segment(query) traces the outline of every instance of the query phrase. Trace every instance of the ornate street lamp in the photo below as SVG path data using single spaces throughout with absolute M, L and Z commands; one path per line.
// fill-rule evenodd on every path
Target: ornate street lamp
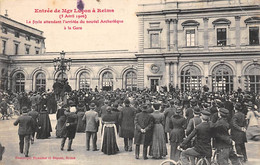
M 63 50 L 60 54 L 60 57 L 56 58 L 54 58 L 53 62 L 54 68 L 56 72 L 61 71 L 61 77 L 63 81 L 63 73 L 65 73 L 65 72 L 70 70 L 71 62 L 72 62 L 71 58 L 67 59 L 65 59 L 65 53 Z

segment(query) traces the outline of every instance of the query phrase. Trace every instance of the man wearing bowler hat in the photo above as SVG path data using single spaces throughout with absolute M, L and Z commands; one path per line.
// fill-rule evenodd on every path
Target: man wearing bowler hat
M 14 124 L 16 127 L 19 123 L 19 127 L 18 132 L 20 143 L 19 141 L 20 153 L 22 153 L 24 152 L 26 158 L 27 157 L 28 157 L 29 150 L 30 144 L 30 137 L 32 133 L 33 124 L 33 120 L 32 117 L 27 114 L 28 110 L 27 107 L 22 107 L 22 115 L 18 117 L 16 121 L 15 120 Z M 25 148 L 24 146 L 25 143 Z M 25 150 L 25 152 L 23 151 Z
M 143 105 L 141 113 L 136 114 L 134 122 L 135 124 L 134 142 L 136 145 L 135 154 L 135 158 L 139 160 L 140 145 L 143 144 L 143 159 L 148 159 L 147 154 L 147 149 L 150 144 L 151 146 L 153 131 L 153 123 L 154 123 L 152 115 L 149 113 L 148 112 L 148 107 L 147 105 Z
M 218 164 L 224 165 L 228 165 L 228 159 L 230 159 L 233 165 L 238 164 L 237 156 L 235 154 L 233 149 L 233 145 L 235 145 L 235 143 L 231 138 L 229 134 L 229 132 L 230 126 L 228 122 L 229 110 L 228 110 L 224 108 L 220 108 L 219 111 L 219 119 L 214 123 L 211 122 L 211 128 L 213 129 L 215 142 L 215 148 L 218 150 L 216 151 L 218 155 L 217 160 Z
M 201 111 L 201 118 L 202 122 L 196 126 L 186 139 L 180 144 L 180 147 L 184 147 L 195 135 L 196 137 L 196 142 L 194 146 L 195 147 L 189 148 L 181 153 L 181 158 L 183 165 L 187 165 L 189 164 L 188 159 L 190 156 L 191 164 L 191 165 L 195 165 L 195 157 L 204 156 L 205 156 L 209 163 L 212 155 L 211 139 L 212 137 L 212 132 L 209 121 L 210 117 L 210 113 L 211 114 L 208 109 Z
M 82 120 L 85 122 L 86 122 L 86 150 L 89 151 L 90 147 L 90 138 L 92 135 L 92 143 L 93 151 L 98 151 L 96 142 L 97 140 L 97 134 L 99 125 L 99 121 L 98 114 L 95 110 L 96 106 L 95 103 L 91 103 L 89 107 L 90 109 L 90 110 L 85 112 L 85 115 L 84 115 Z

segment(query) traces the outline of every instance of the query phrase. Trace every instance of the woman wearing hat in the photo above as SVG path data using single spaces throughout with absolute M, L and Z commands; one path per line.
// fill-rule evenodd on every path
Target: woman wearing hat
M 68 110 L 68 106 L 66 105 L 64 105 L 60 108 L 59 108 L 56 115 L 57 123 L 56 128 L 55 126 L 56 132 L 56 136 L 57 138 L 61 138 L 62 136 L 62 130 L 66 121 L 66 116 L 64 112 L 66 111 L 67 108 Z
M 161 159 L 163 156 L 164 158 L 167 154 L 166 142 L 164 130 L 165 119 L 164 118 L 164 114 L 160 112 L 160 103 L 154 103 L 153 105 L 154 111 L 151 115 L 153 116 L 154 120 L 153 134 L 153 138 L 150 152 L 150 156 L 154 157 L 152 158 Z
M 116 113 L 111 113 L 112 109 L 109 105 L 106 109 L 108 111 L 102 117 L 102 121 L 103 127 L 101 145 L 101 151 L 105 154 L 109 155 L 116 154 L 119 150 L 118 146 L 117 145 L 117 139 L 116 132 L 117 134 L 116 125 L 118 121 L 118 117 Z
M 180 156 L 180 151 L 176 149 L 181 143 L 183 140 L 185 136 L 186 120 L 183 116 L 182 114 L 182 110 L 181 108 L 177 108 L 176 112 L 171 118 L 169 122 L 169 128 L 171 129 L 170 134 L 170 140 L 171 148 L 170 155 L 170 159 L 177 161 L 178 161 Z
M 247 139 L 253 140 L 257 141 L 260 140 L 260 129 L 258 119 L 260 116 L 260 115 L 256 110 L 254 107 L 254 104 L 250 101 L 248 104 L 248 111 L 247 116 L 248 124 L 248 128 L 246 132 Z
M 76 108 L 76 113 L 78 117 L 77 130 L 77 132 L 85 132 L 86 123 L 82 121 L 83 117 L 85 113 L 86 109 L 85 105 L 80 102 Z
M 50 137 L 51 136 L 50 132 L 52 132 L 52 129 L 50 120 L 49 115 L 47 111 L 46 106 L 43 106 L 41 110 L 39 115 L 39 119 L 38 123 L 39 129 L 36 136 L 37 139 L 45 139 Z

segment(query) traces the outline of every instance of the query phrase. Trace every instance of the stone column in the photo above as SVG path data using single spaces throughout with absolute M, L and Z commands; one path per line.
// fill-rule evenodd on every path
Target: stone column
M 235 16 L 235 20 L 236 30 L 236 48 L 240 48 L 240 16 Z
M 178 20 L 177 19 L 173 19 L 173 31 L 174 29 L 173 38 L 174 51 L 178 51 L 178 24 L 177 26 Z
M 167 51 L 170 51 L 170 24 L 171 20 L 169 19 L 164 20 L 166 21 L 166 27 L 167 35 L 166 33 L 167 37 L 166 35 L 167 39 Z
M 236 77 L 233 77 L 236 78 L 237 80 L 236 82 L 235 79 L 234 80 L 233 82 L 235 82 L 234 85 L 234 89 L 235 91 L 238 87 L 242 88 L 242 86 L 241 86 L 243 81 L 242 80 L 241 74 L 242 68 L 242 60 L 238 60 L 234 61 L 236 62 Z
M 204 41 L 204 50 L 208 50 L 208 18 L 203 18 L 204 26 L 204 37 L 203 35 Z
M 170 76 L 170 63 L 168 62 L 166 62 L 165 65 L 166 72 L 164 73 L 166 74 L 165 77 L 165 81 L 167 88 L 167 90 L 169 90 Z
M 178 63 L 176 62 L 174 62 L 172 63 L 173 67 L 173 85 L 175 88 L 178 83 L 178 66 L 177 68 Z

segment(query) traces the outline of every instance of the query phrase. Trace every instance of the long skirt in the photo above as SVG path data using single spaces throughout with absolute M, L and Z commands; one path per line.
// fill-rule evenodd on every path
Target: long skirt
M 63 137 L 62 133 L 62 129 L 66 121 L 66 117 L 65 116 L 61 116 L 57 121 L 56 130 L 56 137 L 60 138 Z
M 150 152 L 150 156 L 154 157 L 155 158 L 161 158 L 166 156 L 167 155 L 167 151 L 166 144 L 165 135 L 163 127 L 161 124 L 155 124 L 154 126 L 153 133 L 152 146 Z
M 102 139 L 101 144 L 101 151 L 105 154 L 109 155 L 116 154 L 119 150 L 118 145 L 117 147 L 116 134 L 116 128 L 115 124 L 111 124 L 107 125 L 105 124 L 103 127 Z

